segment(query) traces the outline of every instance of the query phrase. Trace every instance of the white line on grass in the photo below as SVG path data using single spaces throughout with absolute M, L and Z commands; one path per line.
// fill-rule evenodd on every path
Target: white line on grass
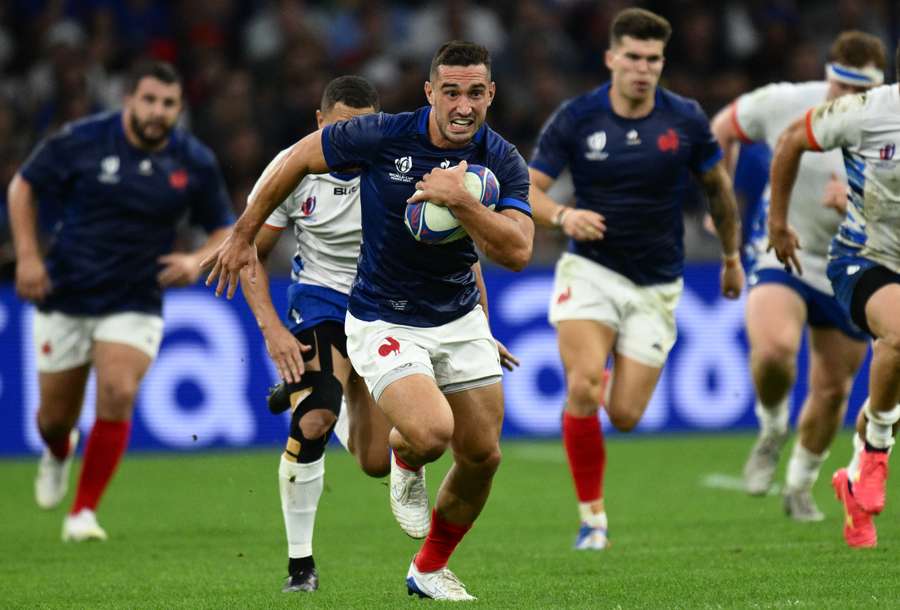
M 746 493 L 744 485 L 743 478 L 722 473 L 709 473 L 701 478 L 700 485 L 704 487 Z M 779 494 L 781 490 L 781 486 L 775 482 L 766 494 L 771 496 Z

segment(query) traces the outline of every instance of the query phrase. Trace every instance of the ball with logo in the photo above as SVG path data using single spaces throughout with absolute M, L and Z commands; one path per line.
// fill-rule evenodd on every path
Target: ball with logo
M 467 232 L 449 208 L 426 201 L 407 204 L 404 216 L 406 227 L 417 241 L 429 244 L 444 244 L 453 242 L 467 236 Z M 499 183 L 493 172 L 488 168 L 480 165 L 469 164 L 464 177 L 464 183 L 468 191 L 488 209 L 493 210 L 499 201 Z

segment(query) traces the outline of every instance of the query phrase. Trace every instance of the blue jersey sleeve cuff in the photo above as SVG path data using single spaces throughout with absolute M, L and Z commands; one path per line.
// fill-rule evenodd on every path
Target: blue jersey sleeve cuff
M 497 211 L 508 209 L 514 209 L 523 213 L 530 217 L 532 216 L 531 206 L 528 203 L 515 198 L 502 198 L 498 203 L 496 207 Z
M 703 162 L 701 164 L 699 169 L 701 173 L 705 173 L 714 167 L 724 156 L 722 150 L 717 148 L 714 154 L 713 154 Z
M 529 165 L 529 167 L 533 168 L 545 174 L 554 179 L 556 179 L 561 172 L 561 168 L 552 167 L 547 164 L 539 159 L 533 159 Z
M 333 124 L 323 128 L 321 136 L 321 143 L 324 157 L 329 169 L 336 169 L 336 160 L 334 157 L 334 152 L 330 140 L 330 132 L 333 126 Z

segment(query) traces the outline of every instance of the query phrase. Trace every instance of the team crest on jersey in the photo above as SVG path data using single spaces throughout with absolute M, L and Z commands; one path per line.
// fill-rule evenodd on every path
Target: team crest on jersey
M 880 150 L 880 160 L 892 160 L 895 154 L 896 147 L 894 143 L 890 143 L 883 146 Z
M 603 150 L 606 144 L 607 138 L 605 131 L 599 131 L 587 136 L 586 143 L 588 149 L 584 156 L 589 160 L 605 160 L 609 155 Z
M 414 180 L 413 176 L 408 175 L 408 173 L 412 168 L 413 163 L 411 156 L 404 156 L 395 159 L 394 163 L 397 173 L 391 172 L 388 175 L 390 179 L 396 182 L 410 183 Z
M 300 209 L 301 213 L 305 216 L 309 216 L 315 211 L 317 201 L 315 196 L 311 196 L 301 203 Z
M 680 144 L 679 138 L 677 133 L 674 129 L 670 128 L 658 137 L 657 142 L 658 149 L 662 152 L 677 152 Z
M 120 161 L 118 156 L 114 155 L 110 155 L 102 159 L 100 163 L 100 174 L 97 176 L 99 181 L 106 184 L 115 184 L 119 182 L 119 175 Z
M 188 184 L 188 175 L 186 170 L 182 169 L 178 169 L 169 174 L 169 183 L 172 188 L 179 190 L 183 190 Z

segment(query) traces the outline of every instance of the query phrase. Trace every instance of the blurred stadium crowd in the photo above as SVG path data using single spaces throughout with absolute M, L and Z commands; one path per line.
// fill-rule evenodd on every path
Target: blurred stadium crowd
M 898 36 L 898 3 L 887 0 L 734 0 L 716 3 L 693 0 L 646 1 L 522 0 L 427 2 L 392 0 L 5 0 L 0 3 L 0 175 L 4 204 L 0 212 L 0 259 L 6 279 L 12 276 L 12 252 L 5 220 L 5 187 L 35 142 L 67 121 L 120 104 L 124 74 L 136 58 L 151 57 L 172 61 L 184 75 L 187 106 L 183 122 L 217 153 L 237 212 L 241 210 L 254 181 L 274 154 L 315 128 L 314 113 L 325 83 L 338 74 L 355 73 L 368 77 L 378 86 L 386 112 L 410 110 L 425 104 L 422 88 L 431 56 L 439 43 L 455 37 L 477 41 L 492 50 L 498 94 L 487 120 L 528 157 L 541 125 L 561 100 L 591 88 L 608 77 L 603 61 L 611 17 L 625 6 L 640 5 L 668 17 L 674 28 L 662 84 L 678 93 L 698 99 L 710 115 L 739 94 L 771 81 L 821 80 L 827 48 L 839 30 L 857 28 L 878 35 L 892 52 Z M 690 206 L 686 233 L 688 258 L 716 256 L 715 240 L 700 229 L 703 204 L 698 197 Z M 534 261 L 545 264 L 555 259 L 564 242 L 551 232 L 538 231 Z

